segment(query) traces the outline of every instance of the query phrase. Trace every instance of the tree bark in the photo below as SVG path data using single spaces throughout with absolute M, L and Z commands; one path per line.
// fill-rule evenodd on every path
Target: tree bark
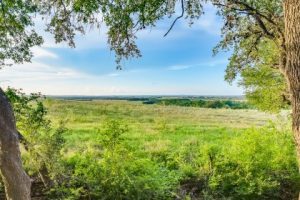
M 300 0 L 285 0 L 283 4 L 284 12 L 285 33 L 284 55 L 285 55 L 284 62 L 284 73 L 288 83 L 291 96 L 292 110 L 292 126 L 294 138 L 296 144 L 297 156 L 299 165 L 300 163 Z M 300 192 L 298 198 L 300 200 Z M 299 169 L 300 171 L 300 164 Z
M 1 88 L 0 89 L 0 170 L 2 178 L 5 188 L 6 196 L 7 200 L 30 200 L 31 183 L 30 179 L 23 169 L 22 164 L 19 147 L 19 142 L 17 137 L 17 133 L 15 121 L 12 108 L 9 102 Z
M 298 158 L 300 158 L 300 0 L 285 0 L 284 3 L 285 32 L 285 57 L 286 55 L 285 62 L 284 71 L 287 78 L 291 95 L 292 105 L 292 117 L 293 121 L 292 126 L 294 134 L 294 137 L 297 147 Z
M 284 1 L 285 35 L 285 64 L 284 68 L 285 76 L 287 77 L 290 91 L 291 95 L 292 111 L 292 126 L 294 138 L 296 144 L 297 156 L 300 165 L 300 0 L 286 0 Z M 300 192 L 298 199 L 300 200 Z

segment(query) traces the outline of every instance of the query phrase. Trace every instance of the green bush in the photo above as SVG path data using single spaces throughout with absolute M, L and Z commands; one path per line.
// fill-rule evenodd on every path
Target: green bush
M 75 154 L 67 159 L 65 164 L 67 169 L 69 169 L 69 180 L 54 190 L 51 194 L 53 198 L 74 199 L 113 199 L 117 200 L 146 199 L 172 199 L 174 194 L 179 177 L 172 171 L 170 171 L 147 158 L 139 157 L 133 152 L 127 149 L 123 142 L 122 135 L 128 130 L 126 125 L 120 122 L 114 120 L 110 120 L 104 125 L 100 131 L 101 136 L 99 140 L 101 147 Z
M 175 157 L 179 171 L 184 173 L 180 191 L 185 190 L 184 193 L 193 196 L 192 192 L 193 188 L 197 188 L 197 192 L 198 198 L 227 199 L 249 199 L 253 200 L 260 199 L 296 199 L 300 188 L 300 179 L 293 141 L 289 130 L 281 129 L 280 130 L 272 126 L 268 126 L 263 128 L 253 128 L 245 130 L 239 135 L 233 138 L 217 144 L 205 144 L 195 143 L 191 145 L 185 145 L 182 149 L 178 151 Z M 191 184 L 189 189 L 187 184 Z
M 227 196 L 234 197 L 234 199 L 293 199 L 299 189 L 299 177 L 298 166 L 295 157 L 296 157 L 291 135 L 289 131 L 279 132 L 276 128 L 270 127 L 259 129 L 248 129 L 241 135 L 230 142 L 217 157 L 214 166 L 213 176 L 210 179 L 210 185 L 212 190 Z

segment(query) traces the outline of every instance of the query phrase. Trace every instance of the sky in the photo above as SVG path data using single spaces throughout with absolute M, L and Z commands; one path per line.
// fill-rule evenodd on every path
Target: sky
M 157 27 L 138 33 L 137 43 L 142 53 L 142 58 L 135 58 L 122 62 L 123 70 L 117 70 L 115 60 L 114 53 L 109 50 L 106 40 L 105 28 L 98 30 L 92 30 L 83 35 L 76 36 L 76 48 L 72 49 L 65 44 L 55 44 L 53 36 L 43 31 L 45 29 L 38 18 L 36 24 L 45 41 L 42 46 L 33 48 L 34 56 L 31 63 L 18 64 L 0 69 L 0 86 L 5 87 L 9 86 L 23 89 L 25 93 L 40 92 L 46 95 L 93 95 L 97 96 L 104 95 L 242 95 L 244 91 L 235 84 L 230 85 L 223 80 L 230 53 L 220 53 L 216 56 L 212 56 L 212 49 L 220 40 L 220 30 L 222 23 L 216 14 L 214 8 L 210 5 L 205 5 L 205 14 L 190 27 L 184 19 L 177 23 L 167 37 L 163 37 L 176 16 L 170 19 L 165 19 L 159 22 Z

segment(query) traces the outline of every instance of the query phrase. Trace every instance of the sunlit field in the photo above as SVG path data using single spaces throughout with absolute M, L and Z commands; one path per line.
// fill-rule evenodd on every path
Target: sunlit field
M 89 143 L 95 143 L 94 139 L 100 135 L 98 132 L 102 124 L 109 120 L 116 120 L 126 124 L 129 128 L 128 132 L 124 136 L 131 141 L 141 146 L 150 141 L 160 143 L 164 141 L 170 146 L 178 147 L 179 144 L 184 144 L 185 140 L 198 139 L 210 141 L 213 139 L 220 139 L 238 134 L 242 129 L 266 125 L 271 120 L 277 117 L 255 110 L 210 109 L 174 106 L 150 105 L 145 105 L 140 102 L 136 102 L 112 100 L 78 101 L 48 100 L 46 105 L 49 109 L 49 116 L 53 122 L 57 122 L 61 120 L 65 121 L 69 132 L 65 135 L 70 146 L 74 146 L 77 149 Z
M 72 100 L 46 100 L 46 105 L 49 109 L 49 117 L 56 124 L 63 120 L 67 129 L 64 135 L 66 142 L 62 152 L 65 164 L 73 171 L 74 181 L 64 189 L 64 193 L 53 192 L 57 195 L 68 196 L 72 199 L 216 199 L 291 199 L 296 198 L 299 179 L 297 164 L 290 130 L 286 126 L 287 118 L 264 113 L 253 109 L 243 110 L 197 108 L 189 107 L 154 105 L 145 105 L 140 102 L 113 100 L 78 101 Z

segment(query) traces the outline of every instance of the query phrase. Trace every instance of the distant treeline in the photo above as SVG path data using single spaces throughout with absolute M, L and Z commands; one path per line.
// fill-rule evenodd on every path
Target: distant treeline
M 150 99 L 143 101 L 143 104 L 151 104 L 168 105 L 183 106 L 188 107 L 192 107 L 211 108 L 217 109 L 220 108 L 239 109 L 250 109 L 254 107 L 245 101 L 227 100 L 213 100 L 193 99 L 177 99 L 173 98 L 175 99 Z
M 221 108 L 236 109 L 251 109 L 255 108 L 244 100 L 243 96 L 187 96 L 183 97 L 177 96 L 179 97 L 156 96 L 49 96 L 50 98 L 66 100 L 81 101 L 105 100 L 119 100 L 136 101 L 143 102 L 143 104 L 150 104 L 169 105 L 180 106 L 191 107 L 212 108 L 217 109 Z
M 241 100 L 245 100 L 244 96 L 192 96 L 180 95 L 174 96 L 170 96 L 150 95 L 142 95 L 138 96 L 128 95 L 123 95 L 117 96 L 119 95 L 109 96 L 94 96 L 70 95 L 50 96 L 52 95 L 46 97 L 54 99 L 71 100 L 85 101 L 100 100 L 118 100 L 139 101 L 146 101 L 156 99 L 186 99 L 195 100 L 199 99 L 206 100 L 234 100 L 232 101 Z

